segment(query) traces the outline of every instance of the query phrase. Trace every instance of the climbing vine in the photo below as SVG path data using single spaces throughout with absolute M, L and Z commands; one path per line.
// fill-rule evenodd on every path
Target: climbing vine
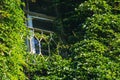
M 60 32 L 61 42 L 58 42 L 57 48 L 56 52 L 51 52 L 55 54 L 48 56 L 44 55 L 44 56 L 29 54 L 26 53 L 25 41 L 26 35 L 26 28 L 24 22 L 25 19 L 23 10 L 21 8 L 22 3 L 21 0 L 1 0 L 0 3 L 0 80 L 24 80 L 28 79 L 33 80 L 92 80 L 119 80 L 120 78 L 120 68 L 119 70 L 120 64 L 120 25 L 120 21 L 119 8 L 119 7 L 115 6 L 120 4 L 114 1 L 116 0 L 85 0 L 77 1 L 81 4 L 76 3 L 78 2 L 73 2 L 73 0 L 65 0 L 67 1 L 54 0 L 58 2 L 56 3 L 57 7 L 64 7 L 63 5 L 67 4 L 67 8 L 66 6 L 65 9 L 60 9 L 61 13 L 61 14 L 56 21 L 59 28 L 55 29 L 61 29 L 63 30 L 58 30 L 58 36 Z M 48 40 L 52 38 L 50 36 L 42 35 L 39 33 L 35 33 L 35 35 L 39 40 L 42 39 L 48 44 Z M 63 10 L 67 9 L 66 14 Z M 55 55 L 59 53 L 64 55 Z M 54 44 L 52 47 L 54 48 Z M 113 1 L 114 3 L 110 2 Z
M 22 4 L 21 0 L 1 0 L 0 3 L 0 79 L 3 80 L 24 80 L 25 78 L 25 76 L 23 72 L 23 66 L 27 65 L 26 64 L 24 58 L 24 54 L 26 54 L 26 50 L 24 42 L 25 40 L 26 28 L 24 22 L 24 18 L 25 20 L 24 14 L 20 6 L 22 5 Z

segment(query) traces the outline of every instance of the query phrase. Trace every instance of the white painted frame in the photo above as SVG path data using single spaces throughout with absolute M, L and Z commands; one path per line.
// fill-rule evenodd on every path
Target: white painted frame
M 28 18 L 27 22 L 27 26 L 30 28 L 33 28 L 33 21 L 31 21 L 35 18 L 41 20 L 49 21 L 53 21 L 53 19 L 47 18 L 45 17 L 35 16 L 27 14 L 27 18 Z M 34 30 L 32 30 L 30 31 L 32 35 L 30 35 L 29 44 L 30 45 L 28 45 L 30 49 L 30 53 L 31 53 L 35 54 L 36 52 L 35 48 L 34 35 Z M 36 14 L 38 14 L 37 12 Z M 48 15 L 48 17 L 49 17 L 49 16 Z

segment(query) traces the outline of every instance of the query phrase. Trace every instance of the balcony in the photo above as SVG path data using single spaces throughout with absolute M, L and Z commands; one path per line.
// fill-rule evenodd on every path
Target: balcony
M 30 33 L 27 37 L 27 39 L 28 51 L 33 54 L 35 53 L 41 55 L 49 55 L 50 57 L 51 53 L 51 50 L 54 50 L 51 48 L 56 48 L 57 47 L 57 43 L 55 41 L 53 37 L 54 33 L 54 32 L 46 30 L 44 30 L 36 28 L 32 28 L 28 27 L 30 29 Z

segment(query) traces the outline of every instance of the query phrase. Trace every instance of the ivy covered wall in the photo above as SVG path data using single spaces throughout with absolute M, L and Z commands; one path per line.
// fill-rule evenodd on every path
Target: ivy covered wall
M 120 22 L 119 7 L 112 8 L 114 7 L 114 4 L 110 2 L 116 0 L 88 0 L 80 2 L 79 0 L 77 1 L 81 3 L 79 4 L 76 1 L 75 3 L 68 0 L 64 1 L 60 0 L 56 0 L 58 5 L 59 6 L 60 6 L 71 3 L 72 4 L 74 5 L 70 11 L 66 12 L 67 13 L 62 12 L 62 9 L 60 10 L 62 15 L 56 20 L 56 24 L 58 25 L 59 31 L 64 32 L 61 36 L 63 39 L 64 44 L 62 46 L 60 43 L 61 54 L 65 54 L 68 50 L 67 57 L 68 58 L 63 58 L 59 55 L 55 54 L 59 54 L 56 52 L 52 52 L 54 55 L 49 56 L 45 56 L 35 55 L 30 54 L 26 56 L 25 44 L 24 44 L 26 32 L 26 30 L 24 22 L 24 14 L 20 7 L 22 3 L 21 2 L 20 0 L 1 0 L 0 3 L 0 80 L 26 80 L 27 78 L 31 80 L 119 80 L 120 78 L 120 26 Z
M 25 76 L 23 72 L 23 66 L 27 65 L 26 64 L 24 58 L 23 54 L 24 56 L 26 53 L 24 41 L 25 41 L 26 28 L 24 22 L 25 19 L 24 14 L 20 6 L 22 5 L 21 0 L 1 0 L 0 3 L 0 80 L 24 80 L 25 78 Z

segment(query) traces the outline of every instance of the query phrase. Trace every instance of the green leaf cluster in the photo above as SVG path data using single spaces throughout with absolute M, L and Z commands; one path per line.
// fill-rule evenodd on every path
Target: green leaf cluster
M 21 0 L 1 0 L 0 3 L 0 79 L 3 80 L 24 80 L 26 78 L 23 72 L 23 66 L 27 66 L 26 65 L 24 58 L 24 54 L 26 54 L 26 48 L 24 42 L 25 41 L 26 29 L 24 22 L 25 17 L 24 16 L 23 10 L 21 8 L 21 2 L 22 4 Z
M 28 54 L 26 57 L 26 62 L 28 65 L 25 69 L 24 71 L 26 75 L 28 78 L 28 79 L 33 80 L 35 79 L 40 80 L 62 80 L 60 79 L 64 80 L 69 79 L 67 78 L 71 76 L 70 75 L 69 73 L 71 69 L 70 66 L 70 60 L 66 60 L 64 59 L 59 55 L 55 55 L 55 54 L 49 57 L 48 56 L 34 55 Z
M 120 17 L 119 4 L 120 2 L 117 0 L 86 0 L 82 1 L 78 1 L 81 2 L 79 6 L 78 7 L 72 6 L 72 9 L 75 8 L 75 11 L 69 10 L 58 19 L 62 21 L 57 21 L 59 22 L 58 25 L 61 26 L 62 26 L 62 35 L 64 46 L 68 45 L 68 49 L 67 47 L 66 50 L 66 53 L 69 48 L 68 54 L 72 60 L 70 65 L 72 69 L 71 74 L 71 79 L 80 80 L 114 80 L 112 79 L 119 80 L 120 78 L 120 69 L 119 71 L 120 63 L 120 50 L 119 46 L 120 32 Z M 75 4 L 71 2 L 71 6 Z M 64 4 L 66 4 L 68 3 L 65 3 L 63 0 Z M 62 46 L 63 49 L 62 50 L 66 48 L 63 47 Z M 60 10 L 63 11 L 64 14 L 64 10 Z M 64 55 L 65 55 L 64 51 L 63 54 Z M 76 5 L 78 5 L 77 2 Z M 68 0 L 66 2 L 68 1 L 69 2 Z
M 112 11 L 111 5 L 110 5 L 104 0 L 98 1 L 100 0 L 88 0 L 81 4 L 80 5 L 76 10 L 78 13 L 77 17 L 78 16 L 83 16 L 82 18 L 78 17 L 81 19 L 83 18 L 84 21 L 82 22 L 81 26 L 79 26 L 81 30 L 79 30 L 76 33 L 78 37 L 80 33 L 83 36 L 78 38 L 82 38 L 80 39 L 73 45 L 72 44 L 71 50 L 70 48 L 72 54 L 71 57 L 73 57 L 73 68 L 76 69 L 76 74 L 75 72 L 76 79 L 91 80 L 111 80 L 115 79 L 116 80 L 120 79 L 120 72 L 119 68 L 120 64 L 119 62 L 120 56 L 119 52 L 120 48 L 119 49 L 120 29 L 120 15 L 118 14 L 114 14 Z M 92 15 L 91 13 L 92 10 Z M 83 32 L 80 32 L 81 31 Z

